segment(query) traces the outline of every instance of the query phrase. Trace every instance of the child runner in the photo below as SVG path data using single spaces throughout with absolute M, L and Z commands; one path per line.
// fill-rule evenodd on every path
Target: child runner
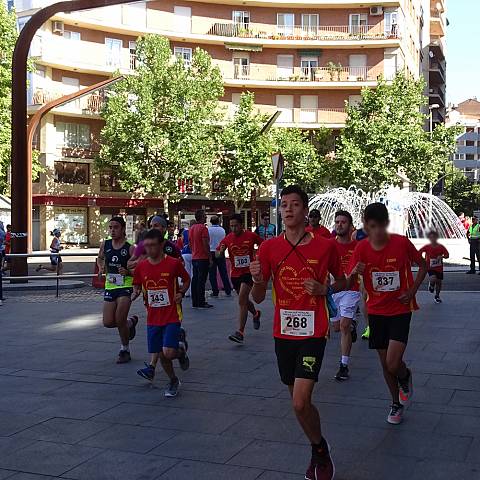
M 332 480 L 335 472 L 328 444 L 322 435 L 319 412 L 312 402 L 312 396 L 322 363 L 328 330 L 328 310 L 326 296 L 329 291 L 328 282 L 329 274 L 333 275 L 335 281 L 330 288 L 332 292 L 345 290 L 345 278 L 343 274 L 337 249 L 332 241 L 305 231 L 305 218 L 308 213 L 308 196 L 299 186 L 288 186 L 281 193 L 280 209 L 286 232 L 265 242 L 260 246 L 257 260 L 251 262 L 250 269 L 253 279 L 252 297 L 257 304 L 265 299 L 268 281 L 273 278 L 272 297 L 275 305 L 273 326 L 275 341 L 275 348 L 281 381 L 289 388 L 296 417 L 312 446 L 311 462 L 305 475 L 305 480 Z
M 224 255 L 225 251 L 229 250 L 229 257 L 231 264 L 231 278 L 232 284 L 238 295 L 239 313 L 239 327 L 237 331 L 228 337 L 231 341 L 238 343 L 243 344 L 244 340 L 244 332 L 249 310 L 253 317 L 253 326 L 257 331 L 260 327 L 260 322 L 261 312 L 255 308 L 254 304 L 250 301 L 249 297 L 253 284 L 252 277 L 249 269 L 251 262 L 254 258 L 254 247 L 260 245 L 263 240 L 259 235 L 250 231 L 244 229 L 242 214 L 234 214 L 230 219 L 230 227 L 231 231 L 218 245 L 217 250 L 220 255 Z
M 148 350 L 151 355 L 150 363 L 145 365 L 144 369 L 138 370 L 137 374 L 150 381 L 154 379 L 156 366 L 159 359 L 164 370 L 169 378 L 169 382 L 164 393 L 165 397 L 176 397 L 181 382 L 175 374 L 172 361 L 178 358 L 181 369 L 186 371 L 189 367 L 189 359 L 186 352 L 187 347 L 182 336 L 181 322 L 183 318 L 181 304 L 184 296 L 190 285 L 190 278 L 181 261 L 168 256 L 164 251 L 165 236 L 158 230 L 152 229 L 145 235 L 144 246 L 148 257 L 140 262 L 135 269 L 133 282 L 134 290 L 130 300 L 134 301 L 143 292 L 144 300 L 147 312 L 147 336 Z M 178 285 L 178 278 L 182 279 L 182 286 Z
M 435 293 L 434 301 L 438 304 L 442 302 L 440 295 L 444 275 L 443 270 L 443 259 L 449 259 L 449 252 L 442 244 L 438 243 L 439 234 L 433 230 L 429 232 L 428 237 L 430 243 L 420 249 L 421 254 L 425 253 L 426 260 L 428 268 L 429 282 L 429 289 L 430 293 Z
M 403 357 L 408 341 L 412 312 L 418 309 L 415 294 L 427 274 L 426 264 L 422 256 L 406 237 L 388 232 L 389 219 L 387 207 L 381 203 L 374 203 L 367 206 L 364 213 L 364 223 L 369 237 L 358 244 L 352 256 L 348 270 L 350 274 L 348 285 L 357 280 L 357 275 L 362 275 L 365 288 L 368 296 L 366 303 L 370 329 L 369 348 L 377 350 L 383 370 L 385 380 L 392 396 L 392 402 L 387 421 L 392 424 L 399 424 L 402 420 L 403 409 L 410 401 L 413 393 L 412 374 L 403 361 Z M 414 282 L 411 269 L 411 263 L 415 263 L 420 267 Z

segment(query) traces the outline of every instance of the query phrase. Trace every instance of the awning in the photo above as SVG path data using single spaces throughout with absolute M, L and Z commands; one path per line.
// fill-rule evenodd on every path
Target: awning
M 322 50 L 316 49 L 312 49 L 310 50 L 299 50 L 298 53 L 299 55 L 304 56 L 321 56 L 322 54 Z
M 260 45 L 249 45 L 237 44 L 225 43 L 225 48 L 229 50 L 240 51 L 244 51 L 261 52 L 264 48 Z

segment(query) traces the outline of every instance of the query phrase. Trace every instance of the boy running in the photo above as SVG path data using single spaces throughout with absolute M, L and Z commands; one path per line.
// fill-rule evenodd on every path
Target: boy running
M 243 217 L 239 214 L 234 214 L 230 219 L 230 228 L 231 232 L 219 243 L 217 250 L 220 255 L 224 255 L 227 249 L 229 252 L 229 257 L 231 264 L 231 278 L 232 284 L 238 295 L 239 313 L 239 327 L 237 331 L 228 337 L 231 341 L 238 343 L 243 344 L 244 340 L 244 332 L 249 311 L 253 316 L 253 326 L 257 331 L 260 327 L 260 320 L 261 312 L 255 308 L 254 304 L 250 301 L 249 297 L 253 284 L 252 277 L 249 269 L 251 262 L 254 258 L 254 248 L 262 243 L 262 238 L 258 235 L 250 231 L 245 231 L 243 223 Z
M 408 404 L 413 395 L 412 374 L 403 361 L 403 357 L 408 341 L 412 312 L 418 309 L 415 295 L 427 272 L 426 263 L 421 255 L 406 237 L 388 232 L 389 219 L 387 207 L 381 203 L 374 203 L 367 206 L 364 213 L 364 222 L 369 238 L 357 244 L 348 268 L 350 275 L 347 284 L 357 281 L 357 275 L 362 275 L 364 286 L 368 296 L 366 303 L 370 329 L 369 348 L 377 350 L 383 370 L 385 380 L 392 396 L 392 402 L 387 421 L 392 424 L 401 424 L 404 406 Z M 420 267 L 414 282 L 411 269 L 411 263 L 415 263 Z
M 349 380 L 349 363 L 352 344 L 356 341 L 357 337 L 355 317 L 360 300 L 359 282 L 355 281 L 348 289 L 334 294 L 333 298 L 337 307 L 337 316 L 331 319 L 335 332 L 341 331 L 341 356 L 339 369 L 334 378 L 339 381 Z M 347 269 L 350 259 L 357 244 L 356 240 L 351 240 L 351 232 L 353 221 L 351 214 L 346 211 L 337 211 L 335 215 L 335 224 L 336 238 L 332 240 L 338 249 L 342 266 L 343 272 Z
M 189 359 L 186 353 L 187 347 L 183 340 L 181 327 L 182 313 L 181 302 L 190 284 L 190 278 L 181 261 L 168 256 L 164 251 L 165 236 L 159 231 L 152 228 L 145 236 L 144 245 L 148 258 L 141 260 L 135 269 L 133 281 L 134 291 L 130 299 L 134 301 L 143 292 L 144 300 L 147 312 L 147 336 L 148 350 L 151 355 L 150 364 L 145 364 L 146 368 L 138 370 L 137 374 L 152 382 L 155 375 L 155 369 L 159 359 L 164 370 L 170 379 L 164 394 L 167 397 L 173 397 L 177 395 L 180 382 L 175 374 L 172 361 L 178 358 L 182 370 L 187 370 L 189 366 Z M 178 278 L 182 279 L 182 286 L 178 286 Z
M 296 417 L 312 446 L 311 461 L 305 476 L 305 480 L 332 480 L 335 471 L 328 445 L 321 431 L 319 412 L 312 402 L 312 395 L 322 363 L 328 330 L 328 311 L 326 296 L 329 291 L 328 282 L 329 272 L 335 279 L 330 292 L 345 290 L 345 281 L 337 249 L 332 241 L 322 238 L 316 234 L 305 231 L 305 218 L 308 213 L 308 196 L 299 186 L 290 186 L 282 190 L 280 209 L 286 232 L 261 244 L 258 254 L 258 259 L 251 262 L 250 269 L 253 279 L 252 297 L 257 304 L 265 299 L 268 281 L 273 278 L 274 324 L 275 349 L 281 381 L 289 388 Z
M 429 281 L 429 286 L 428 286 L 430 293 L 435 293 L 434 301 L 438 304 L 443 302 L 440 298 L 440 294 L 442 286 L 442 282 L 444 277 L 443 268 L 443 259 L 449 259 L 449 251 L 442 245 L 438 241 L 439 236 L 437 232 L 433 230 L 429 232 L 428 237 L 430 243 L 420 249 L 420 254 L 425 254 L 428 269 Z

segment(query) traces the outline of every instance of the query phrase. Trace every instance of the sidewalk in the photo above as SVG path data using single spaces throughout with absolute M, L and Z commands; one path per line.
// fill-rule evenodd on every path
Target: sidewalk
M 207 311 L 192 310 L 186 301 L 184 322 L 189 334 L 191 370 L 178 373 L 183 383 L 180 395 L 174 399 L 163 398 L 164 375 L 159 375 L 154 389 L 134 373 L 147 360 L 143 308 L 137 301 L 132 311 L 142 314 L 142 324 L 132 347 L 133 363 L 126 365 L 114 365 L 119 343 L 116 332 L 101 328 L 102 296 L 87 289 L 65 292 L 57 301 L 52 292 L 10 293 L 0 313 L 3 340 L 0 356 L 0 479 L 23 480 L 51 480 L 55 478 L 86 480 L 254 480 L 302 480 L 311 451 L 292 413 L 288 393 L 278 378 L 271 335 L 271 302 L 265 301 L 262 330 L 254 332 L 249 324 L 245 346 L 230 344 L 226 338 L 233 330 L 237 298 L 216 300 L 214 309 Z M 337 469 L 336 480 L 480 480 L 480 323 L 478 316 L 479 293 L 445 292 L 443 305 L 435 305 L 429 293 L 418 294 L 422 309 L 415 317 L 406 357 L 414 373 L 415 397 L 402 426 L 391 426 L 385 422 L 389 401 L 375 354 L 361 340 L 354 345 L 350 381 L 339 384 L 333 380 L 339 358 L 337 335 L 328 344 L 315 399 L 321 413 L 324 432 L 331 445 Z

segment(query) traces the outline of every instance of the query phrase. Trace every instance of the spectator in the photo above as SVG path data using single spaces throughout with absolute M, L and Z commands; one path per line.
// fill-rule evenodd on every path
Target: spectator
M 7 255 L 11 253 L 11 225 L 7 223 L 6 228 L 5 238 L 4 242 L 5 246 L 4 252 L 6 256 Z M 8 270 L 10 270 L 11 264 L 11 260 L 7 259 L 6 257 L 6 262 L 2 270 L 4 272 Z
M 475 274 L 476 270 L 476 258 L 479 263 L 479 270 L 480 268 L 480 226 L 478 223 L 478 219 L 475 215 L 472 218 L 472 223 L 469 228 L 467 232 L 467 236 L 470 246 L 470 270 L 465 273 L 470 274 Z
M 168 221 L 167 232 L 168 237 L 167 239 L 173 242 L 177 241 L 176 240 L 175 231 L 175 225 L 172 221 Z
M 187 273 L 189 274 L 190 278 L 192 278 L 192 254 L 189 242 L 189 229 L 185 228 L 179 241 L 181 241 L 182 245 L 181 251 Z M 186 293 L 186 297 L 191 295 L 191 285 Z M 195 224 L 195 220 L 190 220 L 190 228 Z
M 226 295 L 230 297 L 232 288 L 231 289 L 230 281 L 228 276 L 225 256 L 223 255 L 216 257 L 216 251 L 218 246 L 225 237 L 226 233 L 223 227 L 219 225 L 219 217 L 217 215 L 212 216 L 210 221 L 211 225 L 208 229 L 210 241 L 210 249 L 211 263 L 209 271 L 209 277 L 212 290 L 212 297 L 219 297 L 219 289 L 217 279 L 217 267 L 220 274 Z
M 0 221 L 0 272 L 3 273 L 3 267 L 5 259 L 5 241 L 6 233 L 5 231 L 3 222 Z
M 263 223 L 256 228 L 255 233 L 260 236 L 263 240 L 267 240 L 276 236 L 276 226 L 270 222 L 270 214 L 267 212 L 263 212 L 261 218 Z
M 212 306 L 206 302 L 205 295 L 205 286 L 208 275 L 210 264 L 210 245 L 208 229 L 205 225 L 206 219 L 206 213 L 202 210 L 198 210 L 195 215 L 196 223 L 189 229 L 189 243 L 192 253 L 192 263 L 193 271 L 191 288 L 192 304 L 193 308 L 212 308 Z
M 144 222 L 138 222 L 135 226 L 135 244 L 137 244 L 141 241 L 143 241 L 145 236 L 147 232 L 148 231 Z

